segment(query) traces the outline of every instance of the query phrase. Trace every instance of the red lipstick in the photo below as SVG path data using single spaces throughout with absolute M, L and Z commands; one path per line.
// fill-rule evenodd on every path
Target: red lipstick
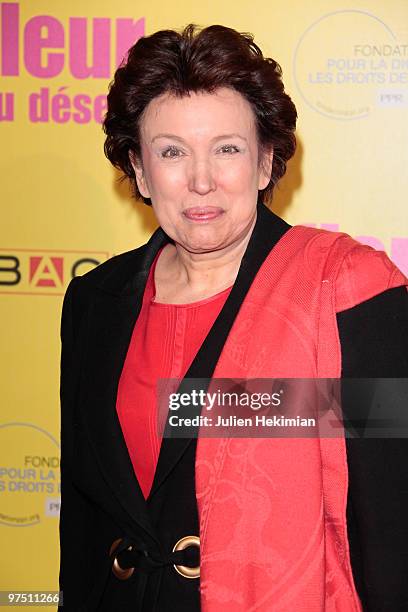
M 188 219 L 195 222 L 207 222 L 215 219 L 219 217 L 223 214 L 223 209 L 219 207 L 207 206 L 198 206 L 189 208 L 183 211 L 183 215 Z

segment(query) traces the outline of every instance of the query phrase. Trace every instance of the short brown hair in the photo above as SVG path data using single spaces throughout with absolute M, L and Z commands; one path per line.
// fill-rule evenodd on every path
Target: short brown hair
M 284 90 L 281 67 L 274 59 L 264 57 L 259 47 L 254 43 L 252 33 L 242 33 L 221 25 L 214 25 L 201 29 L 194 24 L 189 24 L 180 32 L 172 30 L 162 30 L 140 39 L 130 49 L 126 59 L 116 71 L 109 89 L 107 113 L 103 125 L 106 136 L 104 151 L 111 163 L 131 179 L 136 197 L 141 197 L 137 187 L 133 168 L 129 159 L 129 151 L 141 160 L 141 152 L 139 124 L 143 112 L 152 99 L 166 93 L 181 97 L 193 92 L 212 92 L 221 87 L 235 88 L 250 104 L 255 116 L 260 157 L 273 146 L 274 154 L 270 183 L 261 191 L 266 200 L 271 195 L 274 187 L 285 172 L 287 160 L 293 156 L 296 146 L 295 130 L 297 115 L 295 106 Z

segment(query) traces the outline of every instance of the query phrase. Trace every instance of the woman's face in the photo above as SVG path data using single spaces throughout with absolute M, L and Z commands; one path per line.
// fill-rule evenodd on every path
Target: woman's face
M 161 227 L 176 244 L 192 253 L 203 253 L 227 249 L 246 239 L 255 221 L 258 190 L 266 187 L 270 179 L 272 164 L 272 151 L 262 164 L 258 164 L 258 146 L 255 119 L 251 106 L 237 91 L 221 87 L 214 93 L 193 93 L 181 99 L 165 94 L 153 100 L 146 109 L 141 121 L 141 142 L 142 164 L 132 161 L 139 190 L 143 196 L 151 198 L 152 206 Z

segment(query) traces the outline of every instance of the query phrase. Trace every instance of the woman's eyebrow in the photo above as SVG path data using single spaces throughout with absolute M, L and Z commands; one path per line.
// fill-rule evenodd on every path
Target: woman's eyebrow
M 161 138 L 167 138 L 179 141 L 180 142 L 185 142 L 184 139 L 174 134 L 168 133 L 159 133 L 152 138 L 151 145 L 156 139 Z M 234 137 L 239 138 L 247 142 L 247 139 L 243 136 L 237 133 L 232 133 L 228 134 L 223 134 L 215 137 L 211 139 L 211 142 L 214 142 L 218 140 L 232 138 Z

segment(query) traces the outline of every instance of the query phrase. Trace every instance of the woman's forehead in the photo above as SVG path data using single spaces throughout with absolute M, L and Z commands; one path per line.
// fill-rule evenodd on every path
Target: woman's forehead
M 163 94 L 153 99 L 145 110 L 141 122 L 142 131 L 149 142 L 162 133 L 183 134 L 187 135 L 191 132 L 195 134 L 210 137 L 219 132 L 224 134 L 235 133 L 248 136 L 253 132 L 255 125 L 255 118 L 251 106 L 239 92 L 229 88 L 221 88 L 211 92 L 192 92 L 182 97 L 176 96 L 170 93 Z

